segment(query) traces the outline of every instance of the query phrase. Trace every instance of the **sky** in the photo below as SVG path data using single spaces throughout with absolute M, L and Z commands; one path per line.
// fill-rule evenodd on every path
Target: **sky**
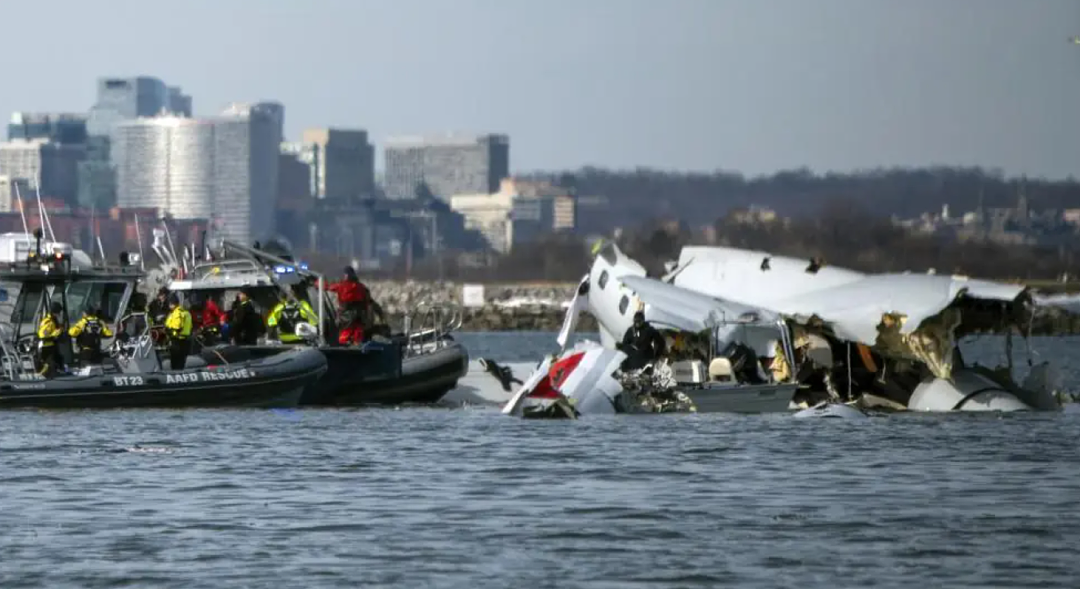
M 1080 47 L 1067 39 L 1080 33 L 1080 2 L 1071 0 L 187 0 L 33 0 L 3 6 L 6 82 L 0 94 L 0 111 L 82 111 L 92 106 L 98 76 L 154 75 L 194 96 L 195 115 L 214 115 L 230 102 L 269 99 L 285 104 L 287 137 L 297 138 L 303 128 L 329 126 L 367 129 L 378 149 L 389 135 L 455 132 L 509 134 L 512 171 L 575 169 L 584 166 L 710 171 L 720 169 L 756 175 L 805 166 L 816 172 L 937 164 L 997 167 L 1009 174 L 1057 178 L 1080 175 Z

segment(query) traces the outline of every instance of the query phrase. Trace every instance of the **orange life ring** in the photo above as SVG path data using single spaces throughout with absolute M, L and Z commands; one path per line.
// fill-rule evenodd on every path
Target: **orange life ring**
M 869 347 L 861 343 L 857 343 L 858 352 L 866 369 L 872 373 L 877 373 L 877 368 L 876 364 L 874 361 Z

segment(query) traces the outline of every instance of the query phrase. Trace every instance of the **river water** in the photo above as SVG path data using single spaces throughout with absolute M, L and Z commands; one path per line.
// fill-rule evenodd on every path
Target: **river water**
M 593 418 L 570 422 L 513 420 L 490 408 L 460 410 L 414 408 L 395 410 L 7 412 L 0 416 L 0 587 L 381 587 L 743 587 L 816 589 L 882 587 L 1079 587 L 1080 583 L 1080 414 L 906 415 L 859 421 L 795 420 L 785 416 L 664 415 Z M 476 356 L 508 361 L 532 360 L 550 348 L 551 334 L 461 334 Z M 1068 384 L 1077 389 L 1080 342 L 1044 339 L 1036 350 L 1065 364 Z M 993 361 L 994 349 L 985 346 L 967 355 Z

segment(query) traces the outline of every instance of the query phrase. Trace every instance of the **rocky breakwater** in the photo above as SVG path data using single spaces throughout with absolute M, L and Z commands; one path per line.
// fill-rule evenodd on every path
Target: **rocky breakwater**
M 424 301 L 434 304 L 451 303 L 460 306 L 463 313 L 463 331 L 557 331 L 561 328 L 567 308 L 575 293 L 576 284 L 530 283 L 467 284 L 454 282 L 372 281 L 367 283 L 375 299 L 389 316 L 392 325 L 401 326 L 406 314 L 412 312 L 414 325 L 421 320 L 416 308 Z M 578 324 L 578 331 L 594 331 L 598 328 L 591 316 L 583 315 Z

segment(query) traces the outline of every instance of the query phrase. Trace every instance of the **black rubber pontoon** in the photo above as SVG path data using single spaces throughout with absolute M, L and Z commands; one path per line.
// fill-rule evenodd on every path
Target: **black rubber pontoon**
M 247 362 L 201 366 L 178 371 L 125 372 L 115 369 L 107 371 L 102 366 L 90 366 L 88 375 L 66 375 L 40 380 L 6 380 L 0 383 L 0 408 L 36 407 L 41 408 L 155 408 L 236 407 L 274 408 L 296 407 L 305 388 L 318 381 L 326 370 L 326 360 L 317 350 L 298 348 Z M 119 359 L 117 363 L 120 369 L 131 360 Z

